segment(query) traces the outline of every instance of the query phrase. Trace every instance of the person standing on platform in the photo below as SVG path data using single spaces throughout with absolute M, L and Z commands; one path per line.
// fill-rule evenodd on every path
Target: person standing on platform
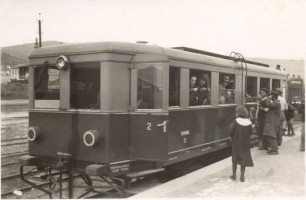
M 266 99 L 266 104 L 267 108 L 269 108 L 266 118 L 266 122 L 263 133 L 263 138 L 265 141 L 267 145 L 268 151 L 268 155 L 276 155 L 279 153 L 278 150 L 278 145 L 277 136 L 280 126 L 280 102 L 278 99 L 279 92 L 273 91 L 270 93 L 272 94 L 272 98 L 270 97 Z
M 287 136 L 293 136 L 295 135 L 293 125 L 293 121 L 295 116 L 294 113 L 296 112 L 296 108 L 293 105 L 289 104 L 288 109 L 285 113 L 286 120 L 287 122 L 288 132 Z
M 305 102 L 304 99 L 301 103 L 300 113 L 303 115 L 301 117 L 302 125 L 301 140 L 300 151 L 305 151 L 305 104 L 304 106 Z
M 232 142 L 232 170 L 233 174 L 229 177 L 233 180 L 236 180 L 236 176 L 237 164 L 241 165 L 241 171 L 240 182 L 244 182 L 245 178 L 244 173 L 245 175 L 245 167 L 250 167 L 254 166 L 252 159 L 250 150 L 251 146 L 250 139 L 251 139 L 252 131 L 251 121 L 247 119 L 248 115 L 248 113 L 247 109 L 243 106 L 240 106 L 235 109 L 236 114 L 236 119 L 231 123 L 229 127 L 229 131 Z
M 268 110 L 268 109 L 266 106 L 266 101 L 268 94 L 268 89 L 264 88 L 262 88 L 260 92 L 261 98 L 258 102 L 257 112 L 256 116 L 257 128 L 257 135 L 259 139 L 259 143 L 261 143 L 261 147 L 259 147 L 259 150 L 267 150 L 267 145 L 263 139 L 263 132 L 265 125 L 266 121 L 266 117 Z
M 276 88 L 276 92 L 280 93 L 279 94 L 278 99 L 280 102 L 281 107 L 280 116 L 280 126 L 277 137 L 278 141 L 278 143 L 279 147 L 282 143 L 282 136 L 285 135 L 286 125 L 286 120 L 284 112 L 287 110 L 288 110 L 288 105 L 286 99 L 281 96 L 282 94 L 282 90 L 280 88 Z

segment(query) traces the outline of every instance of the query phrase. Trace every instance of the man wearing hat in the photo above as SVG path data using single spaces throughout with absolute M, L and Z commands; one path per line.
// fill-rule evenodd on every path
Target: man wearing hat
M 260 148 L 259 146 L 259 150 L 267 150 L 267 146 L 266 142 L 263 138 L 263 133 L 266 121 L 266 116 L 269 109 L 266 106 L 266 102 L 269 93 L 267 88 L 262 88 L 260 91 L 260 98 L 258 102 L 256 117 L 257 127 L 257 133 L 260 143 L 262 144 Z
M 276 88 L 276 90 L 279 94 L 278 99 L 280 102 L 281 107 L 280 118 L 280 128 L 278 138 L 279 138 L 278 141 L 280 145 L 282 141 L 282 139 L 281 139 L 284 134 L 285 136 L 286 124 L 286 120 L 284 112 L 287 110 L 288 110 L 288 105 L 286 101 L 286 99 L 281 96 L 283 92 L 282 91 L 280 88 Z
M 229 89 L 230 85 L 229 85 L 231 81 L 230 82 L 230 77 L 226 75 L 223 77 L 223 81 L 220 83 L 219 88 L 219 104 L 225 104 L 226 102 L 226 89 Z
M 268 155 L 274 155 L 278 154 L 278 143 L 277 136 L 280 126 L 280 111 L 281 107 L 280 102 L 278 99 L 279 93 L 276 91 L 271 91 L 272 97 L 267 98 L 266 103 L 266 107 L 269 108 L 266 118 L 266 122 L 263 133 L 263 136 L 267 142 L 268 148 Z

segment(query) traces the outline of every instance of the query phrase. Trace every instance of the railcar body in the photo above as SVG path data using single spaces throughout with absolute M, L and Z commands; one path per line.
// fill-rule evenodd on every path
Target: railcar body
M 114 42 L 102 42 L 100 43 L 68 44 L 34 49 L 29 57 L 30 66 L 29 71 L 29 128 L 28 132 L 29 144 L 29 156 L 20 159 L 21 166 L 32 165 L 41 167 L 56 168 L 63 163 L 69 170 L 90 176 L 123 177 L 143 171 L 162 169 L 170 165 L 230 146 L 229 136 L 227 130 L 229 125 L 235 118 L 234 108 L 239 104 L 245 104 L 249 107 L 256 106 L 256 100 L 259 88 L 266 87 L 270 89 L 280 87 L 286 90 L 285 84 L 287 76 L 284 72 L 249 63 L 247 70 L 241 67 L 241 63 L 234 60 L 205 55 L 151 45 Z M 195 76 L 196 84 L 201 85 L 200 81 L 205 76 L 206 86 L 209 90 L 203 102 L 190 105 L 190 78 Z M 223 79 L 228 79 L 226 88 L 222 88 L 228 96 L 221 101 L 220 85 Z M 197 102 L 201 97 L 196 97 Z
M 292 78 L 288 79 L 288 99 L 287 99 L 289 103 L 296 105 L 300 105 L 302 101 L 303 99 L 304 101 L 304 80 L 302 78 L 298 77 L 296 78 Z

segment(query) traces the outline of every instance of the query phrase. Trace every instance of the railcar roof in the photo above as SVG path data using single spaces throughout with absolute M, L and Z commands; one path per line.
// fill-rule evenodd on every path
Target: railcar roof
M 149 53 L 150 54 L 164 54 L 171 58 L 181 60 L 211 64 L 224 66 L 235 67 L 239 67 L 242 65 L 232 60 L 222 58 L 210 55 L 205 55 L 186 51 L 168 48 L 164 48 L 156 45 L 134 43 L 122 42 L 95 42 L 93 43 L 83 43 L 67 44 L 63 44 L 52 46 L 37 48 L 33 50 L 29 56 L 29 59 L 41 58 L 46 57 L 53 57 L 61 55 L 79 55 L 101 53 L 112 52 L 128 54 L 132 55 L 139 54 Z M 248 64 L 248 70 L 263 73 L 275 74 L 283 76 L 287 76 L 286 73 L 278 70 L 257 65 L 252 64 Z

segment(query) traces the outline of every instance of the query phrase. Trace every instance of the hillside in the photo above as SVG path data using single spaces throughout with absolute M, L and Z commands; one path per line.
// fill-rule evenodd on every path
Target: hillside
M 34 43 L 28 43 L 30 44 L 25 44 L 12 46 L 6 47 L 1 48 L 1 70 L 5 69 L 8 66 L 15 67 L 13 66 L 23 65 L 27 65 L 28 63 L 28 57 L 35 45 Z M 43 42 L 42 46 L 50 46 L 62 44 L 62 42 L 54 41 L 45 41 L 47 42 Z

